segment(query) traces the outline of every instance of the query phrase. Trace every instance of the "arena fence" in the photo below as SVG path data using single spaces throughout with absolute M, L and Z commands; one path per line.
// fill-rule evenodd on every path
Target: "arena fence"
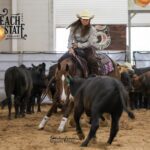
M 133 57 L 134 63 L 137 68 L 150 67 L 150 51 L 134 51 L 133 53 Z
M 14 66 L 18 66 L 22 64 L 27 65 L 25 66 L 30 67 L 32 64 L 37 65 L 40 63 L 45 62 L 46 64 L 46 69 L 48 74 L 49 67 L 54 64 L 57 63 L 58 58 L 60 58 L 61 57 L 63 53 L 59 53 L 45 52 L 23 52 L 3 53 L 1 51 L 0 56 L 0 100 L 1 100 L 5 97 L 4 86 L 4 75 L 6 70 L 10 67 Z M 118 63 L 122 63 L 125 62 L 126 58 L 126 53 L 123 51 L 101 51 L 109 56 L 114 60 L 118 62 Z M 99 51 L 98 53 L 100 53 Z

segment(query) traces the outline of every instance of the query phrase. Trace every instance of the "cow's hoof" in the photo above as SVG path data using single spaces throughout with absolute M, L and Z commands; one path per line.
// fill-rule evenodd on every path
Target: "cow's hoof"
M 20 115 L 22 116 L 23 119 L 25 116 L 25 114 Z
M 91 142 L 94 144 L 98 143 L 97 142 L 97 138 L 95 137 L 93 138 L 92 138 Z
M 87 144 L 84 142 L 79 146 L 83 147 L 87 147 Z
M 11 120 L 12 118 L 8 116 L 8 120 Z
M 31 112 L 29 111 L 25 112 L 28 114 L 31 114 Z
M 108 140 L 107 143 L 107 145 L 111 145 L 112 141 Z
M 14 119 L 15 118 L 16 119 L 20 116 L 15 115 Z
M 80 140 L 83 140 L 85 137 L 83 133 L 78 133 L 78 136 Z

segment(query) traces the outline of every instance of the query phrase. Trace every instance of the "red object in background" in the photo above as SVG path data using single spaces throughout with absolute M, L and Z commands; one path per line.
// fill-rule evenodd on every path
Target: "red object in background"
M 0 41 L 4 39 L 5 37 L 5 30 L 1 25 L 0 27 Z
M 148 6 L 146 5 L 150 4 L 150 0 L 133 0 L 135 1 L 135 5 L 136 4 L 143 7 Z

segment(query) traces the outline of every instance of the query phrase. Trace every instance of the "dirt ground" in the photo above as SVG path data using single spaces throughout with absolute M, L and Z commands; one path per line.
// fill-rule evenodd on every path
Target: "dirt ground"
M 57 130 L 61 117 L 61 113 L 54 114 L 50 119 L 44 130 L 40 131 L 37 129 L 38 125 L 42 118 L 46 113 L 50 106 L 51 105 L 42 105 L 42 113 L 37 113 L 30 115 L 26 115 L 26 118 L 21 118 L 9 120 L 7 118 L 7 108 L 0 110 L 0 150 L 60 150 L 80 150 L 84 149 L 91 150 L 97 150 L 95 149 L 106 150 L 150 150 L 150 110 L 143 109 L 134 111 L 136 118 L 135 120 L 130 120 L 124 112 L 120 122 L 120 130 L 112 145 L 107 145 L 106 142 L 108 138 L 110 128 L 106 126 L 104 127 L 100 127 L 97 133 L 97 140 L 91 142 L 87 148 L 81 148 L 80 145 L 82 141 L 79 141 L 74 128 L 73 128 L 68 125 L 67 132 L 62 133 L 58 133 Z M 86 136 L 90 128 L 83 123 L 83 130 Z

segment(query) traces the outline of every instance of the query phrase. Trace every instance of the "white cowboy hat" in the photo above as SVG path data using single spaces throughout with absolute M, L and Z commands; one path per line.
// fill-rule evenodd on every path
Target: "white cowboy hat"
M 82 19 L 93 19 L 94 18 L 94 14 L 93 16 L 88 10 L 84 10 L 75 16 L 77 16 L 77 18 Z

